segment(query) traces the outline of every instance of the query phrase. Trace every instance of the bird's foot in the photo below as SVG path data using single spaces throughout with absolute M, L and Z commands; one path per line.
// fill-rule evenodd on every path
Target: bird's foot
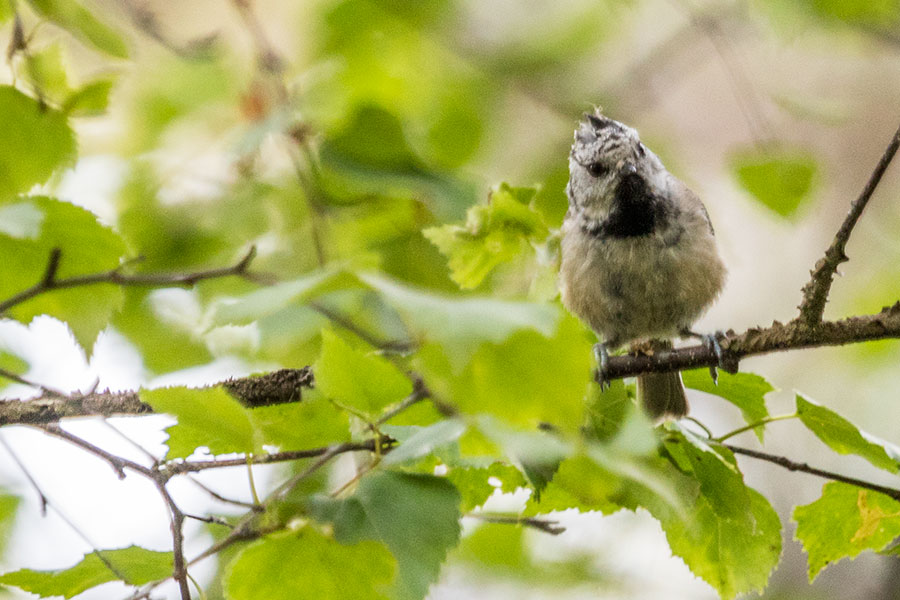
M 610 381 L 606 378 L 609 359 L 609 353 L 606 344 L 601 342 L 594 345 L 593 349 L 598 368 L 596 379 L 602 392 L 610 387 Z
M 684 328 L 681 332 L 682 336 L 697 338 L 707 350 L 715 355 L 717 362 L 717 366 L 710 366 L 709 371 L 713 382 L 717 384 L 718 376 L 717 367 L 727 371 L 725 364 L 724 353 L 719 340 L 724 338 L 725 334 L 721 331 L 717 331 L 711 334 L 700 334 Z

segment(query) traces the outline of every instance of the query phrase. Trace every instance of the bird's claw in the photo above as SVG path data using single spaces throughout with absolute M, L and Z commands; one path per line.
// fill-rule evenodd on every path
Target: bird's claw
M 704 334 L 700 336 L 701 342 L 707 350 L 713 353 L 716 358 L 718 368 L 725 369 L 724 360 L 724 354 L 718 338 L 724 337 L 724 333 L 720 331 L 710 334 Z M 717 384 L 718 380 L 717 366 L 710 366 L 709 369 L 711 377 L 714 383 Z
M 609 388 L 611 384 L 610 380 L 606 378 L 609 360 L 609 354 L 605 343 L 596 343 L 593 348 L 594 354 L 598 365 L 598 369 L 596 379 L 600 387 L 601 391 L 603 391 Z
M 687 336 L 698 338 L 704 347 L 716 357 L 717 365 L 708 367 L 713 382 L 717 384 L 718 378 L 717 367 L 726 371 L 725 364 L 724 352 L 719 341 L 720 337 L 724 339 L 725 335 L 721 330 L 711 334 L 699 334 L 685 329 L 682 333 Z

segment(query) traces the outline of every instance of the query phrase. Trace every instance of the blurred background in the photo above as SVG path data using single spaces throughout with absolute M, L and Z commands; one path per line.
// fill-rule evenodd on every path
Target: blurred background
M 730 276 L 725 291 L 697 328 L 739 330 L 794 318 L 801 289 L 900 122 L 900 0 L 560 0 L 449 0 L 167 1 L 98 0 L 84 3 L 127 47 L 127 57 L 115 55 L 103 30 L 60 29 L 24 2 L 18 5 L 32 57 L 13 56 L 0 77 L 40 92 L 49 101 L 99 82 L 97 109 L 73 118 L 81 158 L 46 190 L 89 209 L 122 234 L 146 271 L 169 271 L 230 263 L 252 242 L 259 248 L 258 269 L 287 280 L 326 261 L 376 266 L 398 279 L 456 295 L 444 258 L 420 233 L 423 227 L 457 221 L 497 183 L 541 187 L 536 202 L 550 225 L 558 228 L 566 209 L 567 154 L 580 113 L 596 107 L 639 130 L 644 142 L 706 202 Z M 210 382 L 279 366 L 302 366 L 316 359 L 322 315 L 303 308 L 251 326 L 210 327 L 207 311 L 214 296 L 246 290 L 246 282 L 226 281 L 198 290 L 127 290 L 124 310 L 87 356 L 60 323 L 42 317 L 27 325 L 0 321 L 3 360 L 23 361 L 27 378 L 62 389 Z M 493 526 L 490 540 L 474 524 L 431 598 L 715 598 L 713 591 L 670 555 L 660 528 L 648 515 L 619 513 L 611 517 L 562 514 L 568 532 L 557 538 Z M 100 548 L 132 544 L 168 550 L 170 541 L 164 508 L 141 481 L 118 481 L 108 467 L 26 429 L 5 428 L 1 435 L 70 520 Z M 768 396 L 772 414 L 791 412 L 794 389 L 830 407 L 873 434 L 900 443 L 900 342 L 888 341 L 848 347 L 808 350 L 747 359 L 740 368 L 766 376 L 780 390 Z M 868 555 L 830 567 L 810 586 L 803 551 L 792 539 L 791 508 L 818 499 L 823 481 L 742 460 L 749 483 L 770 499 L 785 521 L 783 558 L 764 599 L 898 598 L 900 571 L 896 558 Z M 857 227 L 825 313 L 828 318 L 875 312 L 900 298 L 900 167 L 891 167 Z M 75 563 L 91 546 L 53 514 L 42 518 L 35 494 L 15 464 L 3 458 L 2 485 L 22 498 L 2 567 L 59 568 Z M 835 457 L 799 426 L 787 422 L 770 425 L 766 450 L 818 466 L 897 487 L 896 479 L 853 457 Z M 517 298 L 529 294 L 529 270 L 518 263 L 498 270 L 476 292 Z M 720 432 L 739 425 L 737 410 L 692 391 L 693 415 Z M 112 420 L 132 438 L 158 454 L 166 418 Z M 68 426 L 127 455 L 135 450 L 101 423 L 79 422 Z M 482 544 L 524 548 L 518 559 L 484 562 Z M 209 497 L 188 485 L 173 491 L 196 512 L 208 511 Z M 246 495 L 242 474 L 215 473 L 207 482 Z M 204 547 L 210 538 L 200 525 L 188 531 L 189 555 Z M 109 585 L 84 597 L 121 598 L 124 589 Z M 3 395 L 24 398 L 34 390 L 10 384 Z M 490 500 L 505 508 L 522 505 L 515 495 Z M 13 30 L 7 21 L 0 42 L 6 47 Z M 759 447 L 748 433 L 739 442 Z

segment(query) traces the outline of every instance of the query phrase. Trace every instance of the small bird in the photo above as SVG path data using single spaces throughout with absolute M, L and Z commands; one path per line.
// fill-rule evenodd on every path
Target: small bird
M 643 144 L 635 130 L 596 111 L 587 113 L 577 129 L 569 158 L 568 209 L 562 228 L 561 297 L 566 307 L 592 328 L 602 341 L 594 347 L 600 364 L 601 386 L 609 352 L 629 343 L 657 340 L 655 348 L 671 347 L 671 339 L 680 336 L 700 337 L 721 358 L 721 349 L 714 335 L 701 336 L 690 331 L 690 327 L 717 297 L 724 283 L 726 270 L 718 254 L 713 228 L 703 203 L 686 185 L 667 171 L 660 159 Z M 637 397 L 650 418 L 685 416 L 688 408 L 680 372 L 643 374 L 637 377 Z

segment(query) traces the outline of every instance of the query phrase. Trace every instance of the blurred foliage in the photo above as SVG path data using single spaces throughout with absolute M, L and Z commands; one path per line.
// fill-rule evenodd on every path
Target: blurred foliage
M 815 159 L 807 153 L 783 150 L 767 152 L 747 151 L 736 154 L 732 160 L 734 171 L 739 182 L 748 192 L 762 204 L 782 217 L 794 217 L 804 202 L 809 198 L 817 167 Z
M 208 279 L 188 289 L 91 284 L 21 298 L 2 315 L 26 323 L 39 314 L 63 320 L 89 355 L 99 332 L 111 328 L 127 338 L 152 374 L 169 373 L 229 356 L 260 369 L 314 365 L 317 386 L 298 403 L 248 410 L 218 388 L 141 390 L 142 400 L 177 420 L 167 431 L 168 458 L 318 448 L 390 435 L 393 449 L 361 458 L 357 475 L 336 489 L 326 476 L 302 478 L 255 516 L 267 534 L 232 551 L 214 586 L 230 599 L 424 598 L 448 562 L 494 578 L 544 586 L 552 596 L 585 583 L 618 586 L 591 556 L 578 555 L 549 564 L 536 559 L 521 519 L 552 519 L 553 511 L 646 511 L 659 522 L 673 553 L 724 598 L 764 589 L 781 556 L 782 522 L 764 496 L 749 486 L 724 438 L 751 428 L 761 442 L 770 417 L 764 396 L 775 388 L 758 374 L 721 374 L 715 386 L 705 370 L 684 373 L 687 386 L 719 397 L 739 408 L 745 421 L 718 439 L 687 422 L 653 426 L 636 406 L 630 381 L 601 391 L 592 379 L 591 333 L 557 303 L 555 276 L 572 124 L 592 101 L 626 117 L 637 96 L 651 102 L 649 63 L 669 57 L 672 40 L 659 40 L 660 55 L 627 33 L 646 15 L 643 2 L 563 2 L 548 11 L 531 5 L 440 0 L 325 0 L 288 7 L 255 23 L 256 4 L 236 1 L 233 19 L 209 15 L 210 28 L 185 41 L 170 33 L 147 7 L 105 11 L 75 0 L 0 1 L 0 21 L 9 33 L 9 84 L 0 87 L 0 252 L 5 258 L 0 303 L 47 281 L 115 271 L 119 276 L 184 273 L 234 264 L 255 247 L 251 276 Z M 897 533 L 897 502 L 878 492 L 830 482 L 820 499 L 793 512 L 813 577 L 829 563 L 870 550 L 888 552 Z M 823 158 L 787 139 L 754 139 L 753 149 L 734 148 L 728 165 L 738 184 L 777 218 L 802 219 L 814 202 Z M 70 569 L 8 572 L 0 582 L 45 596 L 71 596 L 117 577 L 134 586 L 171 576 L 172 553 L 133 548 L 101 551 L 115 572 L 95 552 Z M 860 30 L 890 39 L 898 25 L 899 1 L 757 0 L 739 8 L 788 36 L 813 28 Z M 900 450 L 799 395 L 796 419 L 836 453 L 853 454 L 895 474 Z M 93 153 L 112 155 L 125 173 L 109 205 L 110 222 L 53 195 L 62 173 Z M 527 489 L 525 509 L 464 533 L 459 523 L 496 493 Z M 596 62 L 615 64 L 627 54 L 647 89 L 595 78 Z M 0 365 L 18 374 L 28 367 L 5 348 Z M 168 6 L 172 23 L 202 7 Z M 289 44 L 267 39 L 269 28 L 289 31 Z M 10 523 L 17 502 L 3 503 L 0 523 Z M 687 26 L 720 16 L 698 10 Z M 429 399 L 407 406 L 413 392 L 423 388 Z

